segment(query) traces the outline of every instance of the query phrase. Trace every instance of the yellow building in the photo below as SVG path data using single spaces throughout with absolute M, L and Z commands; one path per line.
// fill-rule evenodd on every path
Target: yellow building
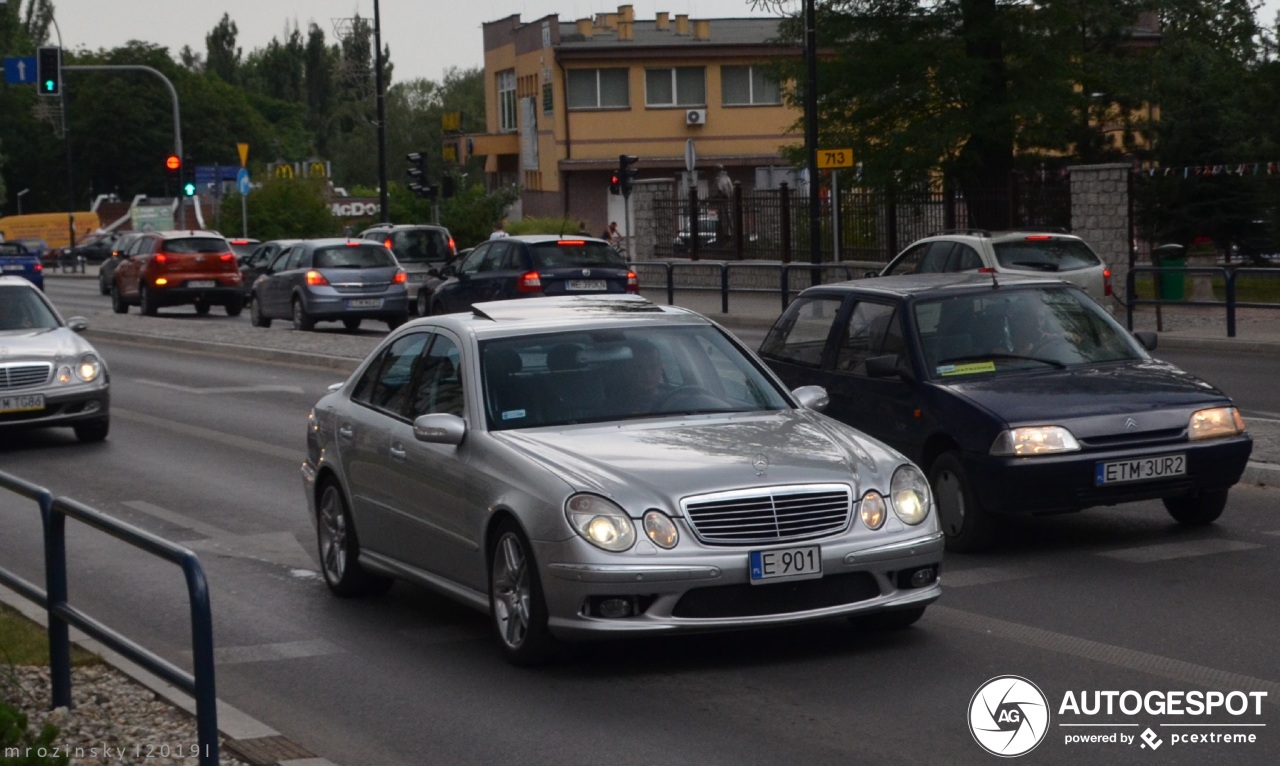
M 781 90 L 764 65 L 781 56 L 801 56 L 801 49 L 773 44 L 781 18 L 697 19 L 661 12 L 651 19 L 635 19 L 632 5 L 620 5 L 617 11 L 564 23 L 554 14 L 526 24 L 517 14 L 483 25 L 486 96 L 486 135 L 470 137 L 471 153 L 485 156 L 489 186 L 519 185 L 522 215 L 567 217 L 585 221 L 594 234 L 609 221 L 625 222 L 623 197 L 610 194 L 610 180 L 622 154 L 637 156 L 637 180 L 653 178 L 689 180 L 685 175 L 688 156 L 692 153 L 703 197 L 715 191 L 718 165 L 748 191 L 757 188 L 758 169 L 783 169 L 782 145 L 802 143 L 802 134 L 789 132 L 802 113 L 783 104 Z

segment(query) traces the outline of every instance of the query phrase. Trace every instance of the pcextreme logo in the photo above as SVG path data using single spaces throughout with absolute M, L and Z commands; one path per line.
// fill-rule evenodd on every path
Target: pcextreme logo
M 1049 729 L 1050 711 L 1047 698 L 1035 684 L 1020 676 L 999 676 L 988 681 L 975 692 L 969 706 L 969 728 L 976 742 L 987 751 L 1001 757 L 1019 756 L 1031 751 L 1043 741 Z

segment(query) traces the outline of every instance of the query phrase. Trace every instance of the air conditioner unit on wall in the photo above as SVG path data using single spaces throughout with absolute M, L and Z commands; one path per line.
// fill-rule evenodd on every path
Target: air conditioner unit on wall
M 686 112 L 686 125 L 690 126 L 701 125 L 705 124 L 707 115 L 706 114 L 706 109 L 688 109 Z

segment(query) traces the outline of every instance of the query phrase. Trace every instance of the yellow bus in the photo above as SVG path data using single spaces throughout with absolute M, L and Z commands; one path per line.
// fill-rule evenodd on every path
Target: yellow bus
M 0 236 L 7 241 L 34 239 L 46 242 L 51 250 L 64 248 L 70 245 L 70 224 L 67 212 L 17 215 L 0 217 Z M 101 224 L 98 213 L 93 211 L 79 211 L 70 214 L 74 220 L 76 242 L 80 242 L 93 232 L 100 228 Z

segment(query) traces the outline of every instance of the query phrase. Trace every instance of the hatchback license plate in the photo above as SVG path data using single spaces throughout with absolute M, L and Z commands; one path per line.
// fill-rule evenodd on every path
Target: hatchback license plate
M 788 548 L 754 551 L 749 551 L 750 571 L 750 580 L 752 584 L 790 580 L 810 579 L 822 577 L 822 564 L 820 546 L 814 545 Z
M 187 282 L 187 286 L 190 288 L 211 288 L 216 286 L 216 280 L 192 280 Z
M 1159 479 L 1186 475 L 1186 456 L 1182 453 L 1168 455 L 1150 456 L 1117 461 L 1097 462 L 1095 472 L 1095 482 L 1097 486 L 1121 483 Z
M 26 267 L 22 264 L 4 264 L 0 269 L 7 272 L 14 271 L 24 271 Z
M 568 290 L 582 291 L 591 290 L 602 291 L 606 289 L 606 280 L 568 280 Z
M 377 299 L 352 299 L 348 300 L 347 304 L 349 308 L 379 308 L 383 305 L 383 300 L 379 298 Z
M 0 412 L 7 413 L 37 411 L 45 409 L 45 400 L 43 394 L 32 394 L 30 395 L 10 396 L 0 397 Z

